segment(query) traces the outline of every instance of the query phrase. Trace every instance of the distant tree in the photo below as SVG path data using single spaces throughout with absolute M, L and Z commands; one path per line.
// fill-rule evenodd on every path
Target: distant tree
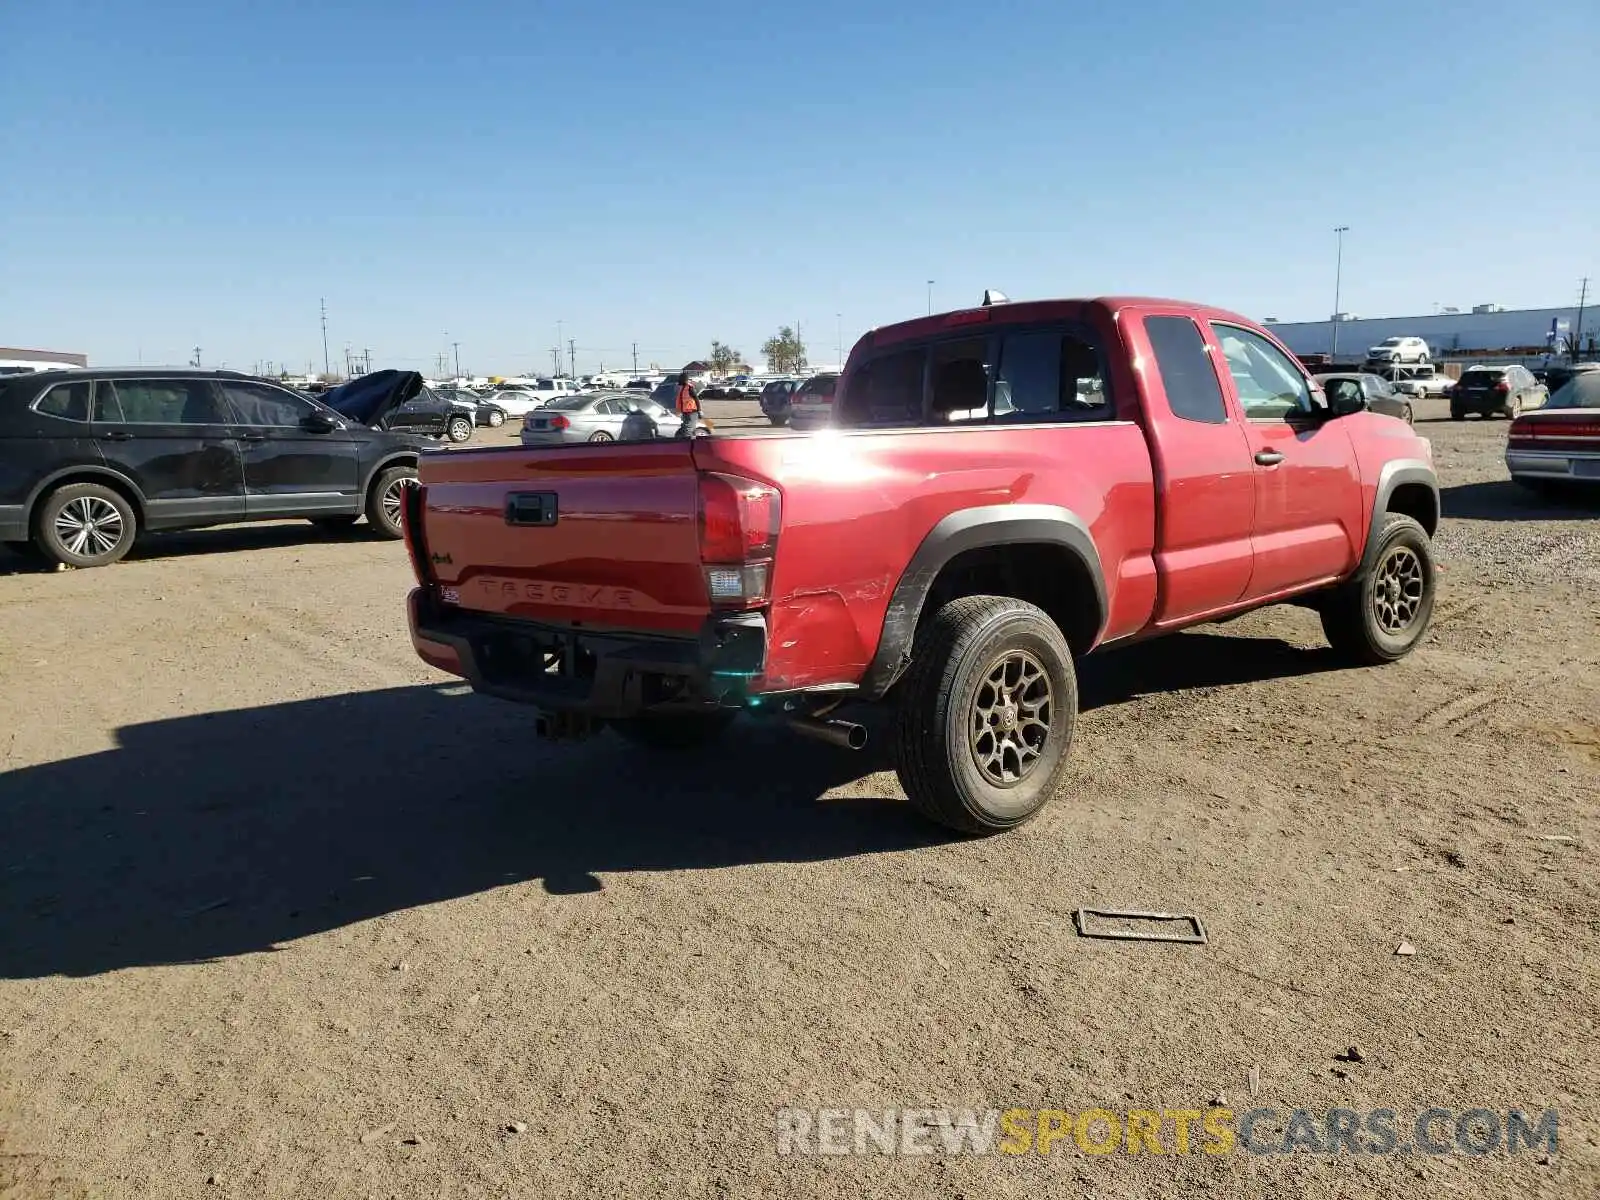
M 806 348 L 791 326 L 782 326 L 776 335 L 768 339 L 762 346 L 762 352 L 766 359 L 769 371 L 781 374 L 800 373 L 806 368 Z
M 733 368 L 742 360 L 742 354 L 728 345 L 714 339 L 712 343 L 709 361 L 714 373 L 719 376 L 725 376 L 732 372 Z

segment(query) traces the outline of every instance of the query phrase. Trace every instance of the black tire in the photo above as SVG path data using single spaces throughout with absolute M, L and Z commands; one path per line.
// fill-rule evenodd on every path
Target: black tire
M 1452 404 L 1450 411 L 1450 420 L 1460 422 L 1466 420 L 1466 414 L 1464 409 Z
M 473 421 L 465 416 L 457 415 L 451 417 L 446 424 L 445 438 L 452 443 L 464 443 L 471 438 L 474 427 Z
M 58 488 L 44 499 L 35 512 L 34 540 L 47 558 L 59 564 L 82 568 L 107 566 L 123 558 L 132 546 L 137 534 L 137 517 L 130 503 L 119 493 L 105 485 L 94 483 L 75 483 Z
M 986 834 L 1014 828 L 1035 816 L 1050 798 L 1066 765 L 1077 714 L 1077 687 L 1070 649 L 1056 624 L 1039 608 L 1009 596 L 972 596 L 948 602 L 918 629 L 909 670 L 897 685 L 893 741 L 897 776 L 914 808 L 933 821 L 963 833 Z M 1044 731 L 1036 740 L 1026 737 L 1028 704 L 1013 704 L 1002 690 L 1013 677 L 1038 704 L 1040 680 L 1049 686 L 1041 695 L 1048 705 L 1043 720 L 1031 723 Z
M 591 435 L 587 440 L 593 443 L 598 443 L 611 442 L 615 440 L 612 434 L 604 430 L 600 430 Z
M 1412 404 L 1408 403 L 1404 406 L 1403 413 L 1403 418 L 1408 425 L 1414 425 L 1414 412 Z
M 502 411 L 498 409 L 490 409 L 487 415 L 487 423 L 489 427 L 497 428 L 503 425 L 506 420 L 506 414 Z
M 769 419 L 772 425 L 776 427 L 784 427 L 788 425 L 788 416 L 770 416 Z
M 641 747 L 658 751 L 687 751 L 702 747 L 718 739 L 732 723 L 736 715 L 734 711 L 714 711 L 705 713 L 647 713 L 636 717 L 611 721 L 610 726 L 621 738 Z
M 354 526 L 359 519 L 359 515 L 338 515 L 310 518 L 310 522 L 319 529 L 329 532 L 338 532 L 346 530 Z
M 1429 364 L 1431 360 L 1428 354 L 1424 353 L 1419 356 L 1418 360 L 1418 365 L 1424 365 Z
M 1380 514 L 1382 524 L 1371 569 L 1330 593 L 1321 608 L 1322 626 L 1330 644 L 1339 655 L 1359 665 L 1380 665 L 1398 660 L 1410 652 L 1426 633 L 1434 606 L 1436 577 L 1429 536 L 1415 519 L 1398 514 Z
M 386 538 L 397 539 L 403 536 L 399 505 L 403 499 L 403 492 L 398 490 L 410 485 L 417 475 L 416 467 L 402 465 L 389 468 L 381 472 L 369 488 L 365 510 L 367 521 L 374 530 Z

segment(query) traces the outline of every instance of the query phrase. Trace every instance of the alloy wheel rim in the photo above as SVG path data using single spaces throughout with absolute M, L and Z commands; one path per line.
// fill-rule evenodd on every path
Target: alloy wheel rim
M 1421 607 L 1424 590 L 1424 573 L 1420 559 L 1409 546 L 1395 546 L 1387 553 L 1379 566 L 1374 585 L 1373 600 L 1374 613 L 1381 630 L 1390 635 L 1402 634 L 1415 620 Z
M 398 527 L 401 523 L 405 489 L 412 481 L 406 477 L 391 482 L 385 490 L 382 499 L 382 507 L 387 519 Z
M 1000 787 L 1011 787 L 1025 780 L 1039 764 L 1050 734 L 1053 715 L 1053 695 L 1049 677 L 1039 660 L 1024 650 L 1011 650 L 993 662 L 974 695 L 969 718 L 969 746 L 975 762 L 987 782 Z
M 84 557 L 96 557 L 110 553 L 120 544 L 125 531 L 124 518 L 116 506 L 101 497 L 81 496 L 68 501 L 54 519 L 54 529 L 59 542 L 72 554 Z

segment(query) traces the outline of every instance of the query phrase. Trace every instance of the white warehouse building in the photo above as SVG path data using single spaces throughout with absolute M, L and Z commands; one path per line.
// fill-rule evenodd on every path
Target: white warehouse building
M 1367 349 L 1391 337 L 1416 336 L 1425 339 L 1437 359 L 1458 351 L 1501 351 L 1516 348 L 1543 348 L 1549 346 L 1552 329 L 1569 342 L 1579 329 L 1578 307 L 1507 310 L 1494 305 L 1481 305 L 1468 312 L 1441 312 L 1435 315 L 1365 319 L 1346 313 L 1338 323 L 1338 356 L 1341 360 L 1361 358 Z M 1266 324 L 1287 347 L 1298 354 L 1332 354 L 1334 322 L 1330 320 L 1298 323 L 1281 322 L 1268 318 Z M 1590 307 L 1583 314 L 1580 350 L 1589 352 L 1592 338 L 1600 344 L 1600 313 Z

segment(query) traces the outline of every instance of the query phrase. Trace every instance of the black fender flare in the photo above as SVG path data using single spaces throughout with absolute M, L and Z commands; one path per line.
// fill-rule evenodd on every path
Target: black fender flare
M 364 505 L 374 482 L 382 472 L 394 466 L 405 465 L 420 469 L 421 451 L 397 450 L 382 458 L 368 471 L 362 482 L 360 497 Z
M 1380 471 L 1363 556 L 1356 577 L 1363 578 L 1371 569 L 1376 559 L 1383 522 L 1381 518 L 1387 512 L 1390 499 L 1397 488 L 1409 484 L 1423 484 L 1431 491 L 1435 529 L 1441 514 L 1437 474 L 1431 464 L 1421 459 L 1395 459 L 1386 463 Z
M 24 507 L 31 524 L 35 508 L 39 501 L 63 479 L 74 476 L 103 480 L 119 484 L 131 494 L 139 517 L 142 523 L 148 502 L 141 488 L 126 474 L 104 464 L 81 463 L 76 465 L 60 468 L 48 475 L 30 491 Z
M 874 700 L 885 694 L 909 664 L 914 635 L 934 581 L 946 565 L 967 550 L 1007 544 L 1046 544 L 1062 547 L 1079 559 L 1091 577 L 1096 595 L 1096 638 L 1103 631 L 1107 610 L 1104 575 L 1100 558 L 1087 523 L 1076 513 L 1063 507 L 1038 504 L 1004 504 L 962 509 L 941 519 L 921 541 L 895 587 L 887 609 L 877 648 L 859 687 L 859 695 Z

